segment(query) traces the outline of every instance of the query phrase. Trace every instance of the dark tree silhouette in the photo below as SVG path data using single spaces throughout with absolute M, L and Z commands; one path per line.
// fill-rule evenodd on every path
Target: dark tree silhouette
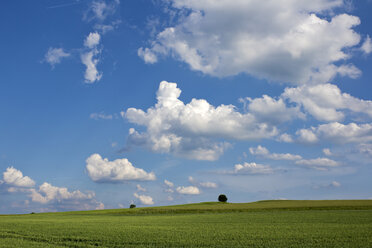
M 130 207 L 131 208 L 136 208 L 136 205 L 135 204 L 131 204 Z
M 227 199 L 226 195 L 222 194 L 220 194 L 218 198 L 218 201 L 221 202 L 227 202 L 228 198 Z

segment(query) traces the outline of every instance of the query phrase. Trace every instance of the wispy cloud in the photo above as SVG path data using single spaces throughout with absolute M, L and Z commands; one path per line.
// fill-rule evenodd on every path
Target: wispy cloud
M 107 114 L 106 114 L 102 112 L 98 113 L 91 113 L 90 116 L 91 119 L 98 120 L 102 119 L 103 120 L 110 120 L 118 118 L 118 116 L 117 115 Z
M 68 7 L 80 4 L 82 4 L 82 1 L 76 0 L 77 1 L 68 2 L 61 4 L 48 6 L 45 8 L 49 9 L 53 9 L 58 8 Z
M 55 65 L 61 63 L 62 59 L 66 58 L 71 56 L 71 54 L 66 52 L 61 48 L 54 48 L 50 47 L 44 57 L 44 61 L 48 63 L 54 68 Z
M 101 22 L 105 20 L 108 17 L 114 14 L 117 10 L 120 4 L 120 0 L 110 0 L 106 1 L 102 0 L 97 0 L 99 1 L 91 1 L 91 2 L 88 9 L 84 14 L 83 19 L 87 21 L 89 21 L 96 20 Z

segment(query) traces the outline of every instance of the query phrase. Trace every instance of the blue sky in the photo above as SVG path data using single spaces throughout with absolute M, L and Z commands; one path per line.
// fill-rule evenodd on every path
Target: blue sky
M 372 34 L 371 1 L 316 0 L 311 2 L 287 0 L 264 2 L 258 0 L 220 1 L 173 0 L 134 1 L 114 0 L 41 0 L 37 1 L 4 1 L 0 8 L 1 52 L 0 67 L 0 213 L 19 213 L 128 207 L 132 202 L 139 206 L 165 205 L 216 200 L 219 193 L 225 193 L 231 202 L 245 202 L 268 199 L 371 199 L 372 117 L 372 56 Z

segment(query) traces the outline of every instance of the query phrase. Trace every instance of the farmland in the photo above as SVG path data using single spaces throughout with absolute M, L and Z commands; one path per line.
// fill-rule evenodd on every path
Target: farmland
M 349 200 L 347 201 L 264 201 L 249 203 L 217 203 L 213 202 L 161 207 L 88 211 L 56 213 L 42 213 L 22 215 L 6 215 L 0 216 L 0 247 L 372 247 L 372 200 Z

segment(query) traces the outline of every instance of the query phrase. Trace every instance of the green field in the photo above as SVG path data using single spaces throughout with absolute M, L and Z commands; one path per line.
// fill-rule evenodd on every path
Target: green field
M 372 200 L 340 201 L 265 201 L 241 204 L 205 203 L 162 207 L 108 210 L 77 212 L 53 213 L 18 215 L 6 215 L 0 216 L 0 247 L 372 247 Z

